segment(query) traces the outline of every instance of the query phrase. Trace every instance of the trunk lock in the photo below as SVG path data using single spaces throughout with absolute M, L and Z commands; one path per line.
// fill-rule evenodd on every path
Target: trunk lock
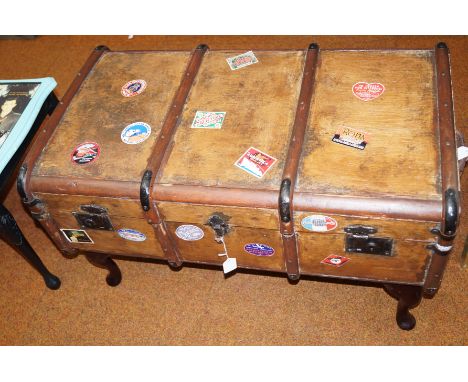
M 113 231 L 114 229 L 110 220 L 107 209 L 103 207 L 96 205 L 80 205 L 81 212 L 72 212 L 78 223 L 82 228 L 88 228 L 93 229 Z
M 394 239 L 370 236 L 378 231 L 375 227 L 359 225 L 351 225 L 344 228 L 344 231 L 347 233 L 345 239 L 345 252 L 360 253 L 387 256 L 392 256 L 393 248 L 393 240 Z

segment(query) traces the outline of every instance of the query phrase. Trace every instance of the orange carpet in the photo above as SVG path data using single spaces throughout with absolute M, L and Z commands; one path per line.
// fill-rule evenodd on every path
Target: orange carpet
M 468 345 L 468 272 L 460 267 L 460 257 L 468 230 L 467 218 L 463 218 L 441 289 L 435 298 L 423 301 L 413 312 L 418 321 L 415 329 L 410 332 L 399 331 L 394 320 L 397 303 L 378 286 L 362 286 L 303 277 L 297 285 L 290 285 L 285 276 L 241 271 L 225 279 L 220 269 L 186 266 L 176 273 L 160 262 L 136 262 L 117 260 L 123 275 L 123 282 L 116 288 L 108 287 L 104 280 L 106 272 L 91 265 L 81 256 L 71 260 L 64 258 L 22 207 L 15 187 L 6 192 L 5 203 L 32 245 L 51 271 L 62 279 L 62 287 L 56 291 L 47 290 L 41 278 L 26 261 L 4 243 L 0 241 L 0 345 L 316 345 Z M 0 39 L 0 78 L 7 79 L 52 76 L 59 83 L 55 93 L 61 98 L 94 46 L 104 44 L 115 50 L 136 49 L 191 49 L 200 43 L 206 43 L 213 49 L 239 49 L 243 50 L 293 48 L 305 48 L 312 42 L 316 42 L 323 48 L 433 48 L 438 41 L 445 41 L 451 50 L 452 69 L 457 126 L 468 136 L 468 41 L 467 37 L 312 36 L 188 36 L 136 36 L 132 39 L 122 36 L 46 36 L 28 40 Z M 465 172 L 462 181 L 462 190 L 467 190 L 468 176 Z M 468 204 L 465 198 L 463 210 L 468 212 Z

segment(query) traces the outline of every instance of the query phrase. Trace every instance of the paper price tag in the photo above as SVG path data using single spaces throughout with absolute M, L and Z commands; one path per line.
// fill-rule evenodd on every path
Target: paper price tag
M 462 160 L 467 157 L 468 157 L 468 147 L 466 146 L 460 146 L 462 147 L 458 147 L 457 152 L 457 158 L 458 160 Z
M 229 258 L 223 262 L 223 270 L 225 274 L 226 274 L 236 269 L 237 267 L 237 263 L 236 258 Z

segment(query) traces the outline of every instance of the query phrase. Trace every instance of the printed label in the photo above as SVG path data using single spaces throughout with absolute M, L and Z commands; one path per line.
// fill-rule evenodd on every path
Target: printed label
M 73 151 L 71 155 L 71 159 L 73 163 L 80 165 L 88 164 L 92 162 L 98 158 L 100 154 L 100 148 L 98 144 L 93 142 L 86 142 L 77 146 Z
M 340 267 L 350 260 L 349 258 L 343 256 L 335 255 L 329 255 L 329 256 L 322 260 L 321 263 L 331 265 L 336 267 Z
M 138 80 L 133 80 L 126 83 L 121 89 L 121 94 L 125 97 L 132 97 L 142 93 L 146 88 L 147 85 L 145 81 L 141 79 L 136 79 Z
M 384 84 L 376 83 L 358 82 L 353 85 L 352 90 L 353 94 L 358 98 L 363 101 L 369 101 L 374 99 L 380 96 L 385 90 Z
M 221 129 L 225 116 L 226 112 L 211 112 L 197 111 L 194 120 L 193 120 L 191 128 L 217 129 Z
M 365 148 L 369 140 L 369 134 L 365 132 L 346 127 L 340 127 L 336 132 L 332 140 L 333 142 L 341 144 L 362 150 Z
M 204 234 L 203 230 L 198 227 L 194 225 L 182 225 L 178 227 L 177 228 L 175 232 L 178 237 L 183 240 L 190 241 L 195 241 L 199 240 L 203 238 Z
M 130 229 L 119 229 L 117 232 L 119 236 L 123 238 L 124 239 L 137 242 L 141 242 L 146 240 L 146 236 L 142 233 L 136 230 Z
M 252 64 L 254 64 L 258 62 L 258 60 L 252 51 L 247 52 L 234 57 L 227 58 L 227 61 L 231 69 L 232 70 L 236 70 Z
M 317 232 L 325 232 L 333 230 L 337 227 L 337 221 L 329 216 L 319 215 L 311 215 L 302 219 L 301 225 L 306 229 L 310 231 Z
M 89 243 L 93 244 L 94 243 L 92 239 L 90 237 L 85 230 L 73 229 L 60 229 L 60 230 L 64 235 L 69 242 L 74 243 Z
M 147 139 L 151 133 L 151 127 L 147 124 L 143 122 L 136 122 L 129 125 L 122 130 L 121 135 L 121 139 L 124 143 L 129 144 L 137 144 L 141 143 Z
M 258 243 L 249 243 L 244 246 L 244 249 L 246 252 L 256 256 L 264 256 L 268 257 L 273 255 L 275 251 L 273 248 L 267 245 Z
M 236 166 L 253 175 L 258 178 L 262 178 L 265 174 L 273 165 L 277 160 L 277 159 L 253 147 L 251 147 L 236 161 L 235 166 Z

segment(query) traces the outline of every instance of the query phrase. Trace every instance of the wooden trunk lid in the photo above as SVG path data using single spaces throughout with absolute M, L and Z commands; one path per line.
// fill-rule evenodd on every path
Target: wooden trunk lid
M 441 200 L 440 166 L 436 108 L 437 104 L 437 91 L 434 69 L 434 51 L 321 51 L 316 72 L 315 87 L 298 173 L 296 193 L 300 194 L 384 198 L 405 198 L 423 200 Z M 365 134 L 366 145 L 363 150 L 331 141 L 341 129 L 348 129 L 345 134 L 357 131 Z M 372 93 L 366 92 L 368 86 L 375 86 Z
M 154 145 L 173 98 L 182 78 L 190 56 L 190 52 L 105 52 L 90 73 L 69 106 L 65 114 L 38 160 L 33 172 L 33 176 L 88 180 L 101 180 L 140 183 L 143 172 L 152 153 Z M 148 138 L 139 144 L 127 144 L 122 141 L 121 134 L 125 127 L 136 122 L 144 122 L 150 126 L 151 132 Z M 100 149 L 99 157 L 88 164 L 78 165 L 72 162 L 71 156 L 75 148 L 85 142 L 96 142 Z M 121 94 L 122 87 L 130 81 L 140 79 L 146 81 L 146 89 L 139 94 L 126 97 Z

